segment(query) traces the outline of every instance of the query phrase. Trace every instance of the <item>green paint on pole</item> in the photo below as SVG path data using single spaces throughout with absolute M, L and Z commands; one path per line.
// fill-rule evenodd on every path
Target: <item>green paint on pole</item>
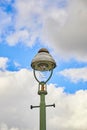
M 46 130 L 46 108 L 45 99 L 45 95 L 46 94 L 42 93 L 40 95 L 40 130 Z

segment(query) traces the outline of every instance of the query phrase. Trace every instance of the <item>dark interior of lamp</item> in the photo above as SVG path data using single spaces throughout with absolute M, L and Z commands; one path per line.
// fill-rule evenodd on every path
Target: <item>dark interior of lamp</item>
M 38 66 L 38 69 L 42 71 L 46 71 L 49 70 L 49 65 L 46 63 L 38 63 L 37 68 Z

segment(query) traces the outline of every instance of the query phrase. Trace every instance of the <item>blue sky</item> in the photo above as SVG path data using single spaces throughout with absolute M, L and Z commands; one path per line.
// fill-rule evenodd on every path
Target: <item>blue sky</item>
M 32 96 L 32 100 L 29 100 L 29 104 L 31 101 L 32 103 L 39 99 L 34 100 L 32 91 L 34 91 L 34 95 L 36 92 L 36 88 L 31 88 L 33 89 L 28 88 L 28 84 L 33 85 L 31 86 L 36 86 L 36 82 L 34 78 L 32 73 L 31 62 L 33 58 L 36 54 L 40 48 L 47 48 L 51 54 L 54 58 L 57 64 L 57 66 L 54 70 L 53 76 L 48 83 L 48 89 L 51 97 L 51 93 L 54 97 L 52 100 L 54 99 L 58 105 L 57 99 L 59 98 L 62 103 L 66 101 L 66 105 L 59 106 L 59 112 L 62 108 L 66 117 L 70 115 L 67 112 L 66 106 L 68 103 L 68 108 L 71 116 L 72 115 L 71 111 L 77 112 L 77 104 L 76 109 L 72 108 L 74 104 L 74 100 L 76 99 L 75 103 L 79 103 L 81 98 L 82 104 L 77 115 L 71 119 L 73 123 L 75 118 L 77 124 L 74 126 L 66 119 L 67 126 L 55 125 L 55 120 L 61 122 L 62 118 L 60 114 L 60 118 L 56 118 L 56 113 L 53 120 L 51 120 L 50 111 L 48 116 L 49 120 L 49 128 L 64 130 L 69 130 L 67 129 L 73 128 L 70 130 L 80 130 L 81 127 L 87 128 L 87 126 L 85 122 L 85 118 L 83 113 L 81 117 L 80 113 L 83 110 L 86 114 L 85 105 L 87 96 L 85 96 L 87 93 L 87 35 L 87 4 L 86 0 L 43 0 L 37 0 L 39 1 L 33 0 L 1 0 L 0 3 L 0 81 L 1 83 L 0 88 L 1 92 L 0 94 L 1 98 L 0 103 L 3 107 L 7 107 L 7 111 L 1 108 L 1 112 L 6 114 L 6 116 L 2 114 L 0 120 L 0 130 L 3 130 L 4 127 L 7 130 L 21 130 L 34 129 L 33 125 L 28 125 L 28 119 L 27 112 L 19 111 L 19 110 L 24 104 L 28 103 L 27 97 L 28 97 L 28 92 Z M 80 128 L 79 128 L 77 120 L 80 122 L 79 116 L 83 119 L 83 123 Z M 16 115 L 13 119 L 9 118 L 9 122 L 7 119 L 8 115 L 7 114 L 11 112 L 10 117 Z M 18 104 L 14 106 L 12 98 L 16 100 Z M 12 105 L 8 106 L 9 102 L 9 98 Z M 22 116 L 24 116 L 24 120 L 20 120 Z M 69 102 L 70 98 L 73 103 L 72 104 Z M 35 125 L 37 127 L 37 121 L 36 123 L 34 119 Z M 23 104 L 21 102 L 21 97 L 23 100 Z M 18 121 L 14 124 L 15 119 Z M 30 113 L 29 117 L 34 113 Z M 52 128 L 50 126 L 53 121 Z M 9 86 L 13 84 L 12 88 Z M 62 115 L 62 116 L 64 120 L 64 115 Z M 24 90 L 24 85 L 26 87 Z M 57 111 L 58 115 L 60 113 Z M 83 94 L 83 100 L 82 98 Z
M 32 59 L 37 53 L 40 48 L 45 47 L 44 45 L 40 45 L 39 42 L 34 45 L 35 46 L 30 47 L 26 47 L 25 45 L 18 44 L 14 46 L 10 46 L 5 43 L 6 44 L 1 44 L 0 46 L 1 50 L 0 53 L 0 57 L 7 57 L 9 60 L 7 64 L 7 68 L 6 69 L 10 71 L 17 71 L 23 68 L 31 69 L 31 63 Z M 79 81 L 76 83 L 71 82 L 70 80 L 66 78 L 59 74 L 59 72 L 65 69 L 74 68 L 81 68 L 86 67 L 87 64 L 83 62 L 79 62 L 73 59 L 68 60 L 70 61 L 65 61 L 60 59 L 59 62 L 56 58 L 57 62 L 56 60 L 57 64 L 57 67 L 55 68 L 53 76 L 51 80 L 52 83 L 57 84 L 57 86 L 65 87 L 65 92 L 72 93 L 77 91 L 78 90 L 83 89 L 87 89 L 87 81 L 84 82 L 83 80 Z M 47 47 L 48 51 L 49 50 L 51 49 Z M 17 65 L 17 67 L 15 63 L 19 64 Z
M 26 68 L 31 70 L 32 69 L 31 67 L 31 63 L 32 59 L 37 53 L 40 48 L 45 47 L 49 50 L 51 50 L 50 48 L 43 45 L 39 44 L 39 42 L 37 43 L 31 47 L 27 47 L 27 46 L 20 44 L 14 45 L 16 46 L 9 46 L 8 44 L 4 43 L 5 44 L 0 44 L 1 51 L 0 52 L 0 57 L 6 57 L 10 60 L 7 63 L 7 67 L 6 69 L 10 71 L 17 71 L 23 68 Z M 72 93 L 77 91 L 78 90 L 83 89 L 87 89 L 87 81 L 83 82 L 85 81 L 81 80 L 76 83 L 75 83 L 70 80 L 59 74 L 59 72 L 65 69 L 74 68 L 81 68 L 86 67 L 87 64 L 84 62 L 79 62 L 74 59 L 71 59 L 67 61 L 65 61 L 61 59 L 57 60 L 57 59 L 56 57 L 57 66 L 54 71 L 53 77 L 52 77 L 51 81 L 48 81 L 53 83 L 58 85 L 57 86 L 65 87 L 65 92 Z M 17 65 L 17 67 L 15 63 L 19 64 Z

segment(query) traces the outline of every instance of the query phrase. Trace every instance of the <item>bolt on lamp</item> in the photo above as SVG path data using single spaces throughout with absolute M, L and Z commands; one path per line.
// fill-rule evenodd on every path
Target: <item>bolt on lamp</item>
M 46 130 L 46 107 L 50 107 L 51 106 L 55 107 L 55 104 L 50 105 L 46 105 L 45 102 L 45 95 L 47 95 L 47 89 L 46 84 L 51 77 L 53 72 L 53 70 L 56 66 L 56 62 L 55 61 L 52 57 L 47 49 L 43 48 L 41 48 L 38 52 L 36 56 L 34 58 L 31 63 L 31 66 L 33 70 L 34 76 L 37 81 L 39 84 L 38 91 L 38 95 L 40 95 L 40 106 L 32 106 L 31 104 L 30 108 L 32 108 L 30 109 L 40 107 L 40 130 Z M 43 75 L 46 74 L 45 76 Z

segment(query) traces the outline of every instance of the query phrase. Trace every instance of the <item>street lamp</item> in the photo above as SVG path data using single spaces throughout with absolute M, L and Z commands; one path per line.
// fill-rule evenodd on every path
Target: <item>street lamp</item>
M 46 84 L 51 77 L 53 72 L 53 70 L 56 66 L 56 62 L 55 61 L 52 57 L 47 49 L 43 48 L 39 50 L 37 54 L 34 58 L 31 63 L 31 66 L 33 69 L 34 76 L 37 81 L 39 84 L 38 91 L 38 95 L 40 95 L 40 106 L 32 106 L 31 104 L 31 109 L 34 108 L 40 107 L 40 130 L 46 130 L 46 107 L 50 107 L 51 106 L 55 107 L 55 104 L 50 105 L 46 105 L 45 102 L 45 95 L 47 95 L 47 91 Z M 47 74 L 47 78 L 46 76 L 45 74 L 44 76 L 45 72 Z M 48 75 L 47 73 L 48 71 L 49 73 Z M 43 78 L 40 78 L 41 77 Z

